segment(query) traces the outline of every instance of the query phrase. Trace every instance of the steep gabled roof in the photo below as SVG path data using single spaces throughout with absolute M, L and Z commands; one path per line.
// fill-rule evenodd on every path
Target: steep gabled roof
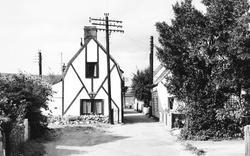
M 153 73 L 153 77 L 154 76 L 163 68 L 163 65 L 161 63 L 155 70 Z
M 93 37 L 88 39 L 87 39 L 84 44 L 84 45 L 80 47 L 80 48 L 77 52 L 70 60 L 67 65 L 63 74 L 63 78 L 65 77 L 68 71 L 70 66 L 79 55 L 88 44 L 91 41 L 89 40 L 94 40 L 96 43 L 104 52 L 105 53 L 107 54 L 106 50 L 99 41 L 98 41 L 94 38 Z M 114 63 L 118 70 L 119 76 L 122 81 L 123 79 L 122 75 L 123 71 L 123 69 L 122 71 L 119 65 L 111 55 L 110 54 L 110 58 Z
M 165 69 L 165 68 L 161 63 L 156 69 L 154 72 L 154 84 L 157 84 L 163 80 L 165 80 L 163 79 L 167 77 L 166 76 L 171 72 L 169 70 Z M 158 75 L 160 76 L 157 76 Z
M 122 73 L 124 73 L 124 72 L 120 67 L 116 60 L 110 55 L 110 59 L 113 61 L 116 66 L 118 70 L 119 75 L 121 80 L 123 80 Z M 107 54 L 106 50 L 101 44 L 101 43 L 94 38 L 93 39 L 101 48 L 105 53 L 106 54 Z

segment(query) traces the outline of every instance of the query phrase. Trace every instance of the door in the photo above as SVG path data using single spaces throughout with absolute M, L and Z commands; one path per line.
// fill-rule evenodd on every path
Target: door
M 152 94 L 152 113 L 155 117 L 159 117 L 159 113 L 158 102 L 158 95 L 157 91 L 154 91 Z

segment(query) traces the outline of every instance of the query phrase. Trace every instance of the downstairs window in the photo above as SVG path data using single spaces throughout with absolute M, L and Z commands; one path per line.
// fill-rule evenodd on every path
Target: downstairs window
M 80 102 L 80 115 L 92 114 L 103 115 L 104 113 L 104 106 L 103 106 L 104 104 L 102 99 L 81 99 Z

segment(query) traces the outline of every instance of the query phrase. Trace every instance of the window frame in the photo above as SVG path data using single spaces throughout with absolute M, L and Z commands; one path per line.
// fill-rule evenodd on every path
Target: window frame
M 90 79 L 95 78 L 99 78 L 99 45 L 96 44 L 97 48 L 97 61 L 96 62 L 90 61 L 89 63 L 87 57 L 88 59 L 88 48 L 87 47 L 89 46 L 86 46 L 85 51 L 85 77 L 88 78 L 92 78 Z M 90 63 L 96 63 L 96 76 L 92 76 L 88 75 L 88 71 L 87 73 L 88 70 L 87 67 L 88 69 L 87 64 Z
M 104 100 L 102 99 L 80 99 L 80 115 L 88 115 L 92 114 L 99 115 L 104 115 Z M 84 106 L 83 106 L 85 101 L 88 102 L 92 103 L 91 104 L 91 109 L 90 113 L 83 113 L 83 110 Z M 93 113 L 97 111 L 95 103 L 96 102 L 100 102 L 101 104 L 101 113 Z M 96 110 L 94 110 L 95 108 Z
M 174 97 L 168 97 L 168 101 L 169 109 L 172 110 L 174 106 Z M 171 100 L 172 100 L 172 101 L 171 102 Z
M 99 63 L 97 62 L 86 62 L 85 65 L 85 74 L 86 78 L 99 78 Z M 96 63 L 96 76 L 93 75 L 93 76 L 89 74 L 89 71 L 88 66 L 89 68 L 88 64 L 93 64 Z

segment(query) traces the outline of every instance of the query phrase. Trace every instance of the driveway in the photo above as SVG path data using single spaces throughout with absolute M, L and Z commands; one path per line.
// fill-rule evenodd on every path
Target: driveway
M 184 150 L 184 147 L 177 142 L 175 137 L 171 136 L 164 126 L 156 121 L 145 116 L 132 110 L 126 110 L 124 116 L 125 114 L 125 124 L 112 126 L 105 131 L 96 131 L 94 135 L 91 133 L 83 133 L 83 131 L 78 131 L 71 129 L 69 129 L 63 133 L 65 133 L 60 139 L 55 142 L 47 143 L 45 146 L 49 156 L 53 156 L 57 155 L 64 156 L 68 155 L 71 156 L 78 156 L 82 155 L 87 156 L 192 156 L 191 152 Z

